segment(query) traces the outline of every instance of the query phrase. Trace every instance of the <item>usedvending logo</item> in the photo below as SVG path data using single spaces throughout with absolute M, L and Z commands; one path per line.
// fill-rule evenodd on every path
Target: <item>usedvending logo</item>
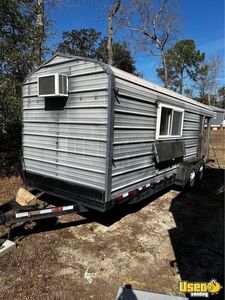
M 203 297 L 207 298 L 211 295 L 218 294 L 222 288 L 221 284 L 215 279 L 213 279 L 209 282 L 196 282 L 180 281 L 179 284 L 179 289 L 181 293 L 190 294 L 191 297 Z

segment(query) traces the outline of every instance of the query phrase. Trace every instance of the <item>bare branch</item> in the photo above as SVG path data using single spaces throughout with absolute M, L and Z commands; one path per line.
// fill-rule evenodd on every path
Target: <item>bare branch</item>
M 161 54 L 157 54 L 152 51 L 154 50 L 150 50 L 151 54 L 154 56 L 162 57 L 161 56 Z
M 162 13 L 165 8 L 167 3 L 168 3 L 168 0 L 164 0 L 163 4 L 162 5 L 159 10 L 155 16 L 154 20 L 153 21 L 153 25 L 155 31 L 156 28 L 156 22 L 158 18 Z
M 108 17 L 109 15 L 112 19 L 113 18 L 119 9 L 121 2 L 121 0 L 116 0 L 116 1 L 112 9 L 112 11 L 111 9 L 108 13 Z
M 164 53 L 166 47 L 168 43 L 171 39 L 172 35 L 175 31 L 176 21 L 177 17 L 175 13 L 175 10 L 170 8 L 169 5 L 174 0 L 163 0 L 158 2 L 150 0 L 131 0 L 131 6 L 130 10 L 133 12 L 131 14 L 127 13 L 126 25 L 131 31 L 139 33 L 140 37 L 143 41 L 143 47 L 146 48 L 145 44 L 150 43 L 152 47 L 149 50 L 150 54 L 156 56 L 161 56 L 165 72 L 164 76 L 165 78 L 165 83 L 167 80 L 167 58 Z

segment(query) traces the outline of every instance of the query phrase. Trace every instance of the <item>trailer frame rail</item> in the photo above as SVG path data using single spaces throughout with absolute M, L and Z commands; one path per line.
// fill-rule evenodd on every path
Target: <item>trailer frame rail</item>
M 1 211 L 0 212 L 0 224 L 4 224 L 6 223 L 10 225 L 15 223 L 22 222 L 32 221 L 36 220 L 49 218 L 53 217 L 57 217 L 63 215 L 73 213 L 78 213 L 84 211 L 80 206 L 76 204 L 72 204 L 72 205 L 61 206 L 57 207 L 52 207 L 26 211 L 22 210 L 16 211 L 8 214 Z

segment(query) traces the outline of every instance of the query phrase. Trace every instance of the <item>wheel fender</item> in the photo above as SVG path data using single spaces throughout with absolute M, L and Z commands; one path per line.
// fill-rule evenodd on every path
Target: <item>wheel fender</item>
M 189 179 L 190 170 L 195 169 L 196 172 L 196 170 L 194 165 L 190 163 L 186 162 L 182 162 L 184 163 L 181 163 L 177 171 L 177 173 L 175 179 L 175 184 L 182 187 L 182 188 L 186 188 L 185 187 Z

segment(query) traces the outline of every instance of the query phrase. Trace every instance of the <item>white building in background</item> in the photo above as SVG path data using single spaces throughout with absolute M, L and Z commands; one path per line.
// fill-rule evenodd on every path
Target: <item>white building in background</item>
M 209 106 L 213 109 L 214 112 L 214 116 L 211 121 L 211 128 L 214 130 L 216 130 L 220 128 L 225 128 L 225 109 L 220 108 L 213 106 Z

